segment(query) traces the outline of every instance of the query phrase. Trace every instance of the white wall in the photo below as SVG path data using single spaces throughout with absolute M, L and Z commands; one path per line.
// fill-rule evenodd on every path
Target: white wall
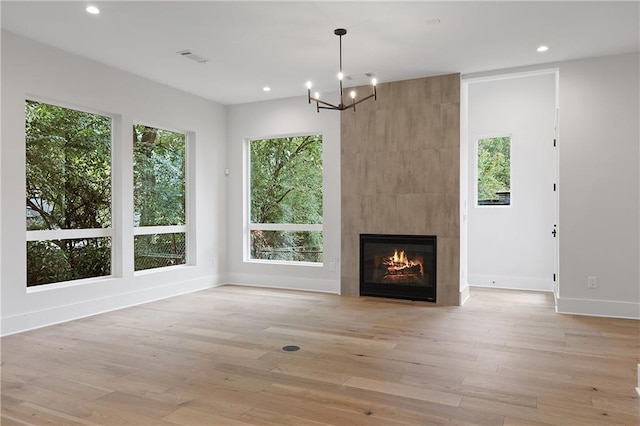
M 558 308 L 559 312 L 574 312 L 640 318 L 640 276 L 638 268 L 640 253 L 640 198 L 640 161 L 639 99 L 640 59 L 638 53 L 567 62 L 560 67 L 560 225 L 560 282 Z M 587 276 L 597 276 L 598 289 L 587 289 Z
M 230 171 L 228 178 L 228 272 L 227 281 L 233 283 L 340 293 L 340 169 L 340 113 L 333 111 L 324 111 L 317 113 L 315 107 L 307 103 L 306 96 L 300 97 L 232 106 L 228 107 L 228 167 Z M 243 249 L 244 230 L 243 213 L 243 193 L 244 189 L 243 168 L 244 163 L 243 146 L 247 139 L 316 133 L 323 134 L 323 184 L 324 220 L 323 227 L 324 249 L 324 263 L 321 267 L 244 262 Z M 333 269 L 330 264 L 336 263 Z M 302 85 L 301 92 L 305 93 Z
M 555 258 L 556 242 L 551 233 L 555 221 L 556 195 L 553 191 L 553 184 L 556 180 L 556 148 L 552 147 L 555 134 L 556 90 L 555 84 L 556 74 L 552 71 L 544 74 L 507 76 L 501 78 L 468 82 L 468 185 L 465 197 L 468 207 L 468 280 L 471 286 L 481 286 L 549 291 L 553 291 L 553 275 L 556 271 Z M 511 136 L 511 204 L 507 206 L 477 206 L 477 139 L 497 136 Z
M 604 57 L 570 61 L 466 75 L 464 79 L 553 68 L 559 68 L 559 239 L 560 243 L 559 290 L 557 297 L 557 312 L 633 318 L 640 318 L 640 111 L 639 103 L 640 85 L 640 57 L 638 52 Z M 598 289 L 587 289 L 587 276 L 597 276 Z
M 226 154 L 226 117 L 224 107 L 198 97 L 8 33 L 2 32 L 2 116 L 1 195 L 2 205 L 1 278 L 2 335 L 208 287 L 218 284 L 223 270 L 226 221 L 224 169 Z M 56 288 L 46 286 L 27 290 L 25 256 L 25 161 L 24 102 L 27 97 L 115 116 L 114 171 L 116 178 L 114 189 L 115 202 L 113 214 L 115 233 L 123 236 L 113 240 L 124 256 L 120 276 Z M 196 218 L 191 236 L 195 239 L 196 259 L 191 260 L 192 265 L 134 275 L 132 265 L 133 239 L 132 170 L 132 146 L 131 127 L 134 121 L 174 130 L 182 130 L 196 133 L 190 154 L 191 172 L 195 174 L 190 201 L 190 218 Z

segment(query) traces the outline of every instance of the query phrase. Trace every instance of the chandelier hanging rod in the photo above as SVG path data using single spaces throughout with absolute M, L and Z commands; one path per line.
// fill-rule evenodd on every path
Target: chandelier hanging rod
M 307 82 L 308 100 L 309 105 L 313 100 L 316 104 L 317 112 L 320 112 L 320 109 L 325 109 L 343 111 L 343 110 L 352 109 L 355 113 L 357 105 L 371 98 L 377 101 L 377 91 L 376 89 L 377 81 L 374 77 L 371 82 L 373 90 L 373 93 L 361 99 L 356 100 L 356 94 L 355 90 L 350 91 L 351 103 L 347 104 L 344 103 L 343 86 L 343 78 L 342 45 L 342 37 L 347 34 L 347 29 L 339 28 L 334 30 L 335 35 L 339 36 L 339 75 L 338 73 L 339 85 L 340 101 L 339 105 L 335 105 L 320 99 L 320 95 L 317 91 L 313 97 L 311 94 L 312 82 Z

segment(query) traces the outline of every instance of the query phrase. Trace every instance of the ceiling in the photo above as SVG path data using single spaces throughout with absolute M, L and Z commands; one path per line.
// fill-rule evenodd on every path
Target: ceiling
M 337 88 L 338 38 L 332 33 L 335 28 L 346 28 L 348 33 L 343 39 L 344 74 L 350 77 L 372 72 L 382 82 L 458 72 L 463 74 L 564 60 L 640 51 L 640 5 L 639 1 L 567 2 L 416 2 L 292 2 L 198 1 L 194 2 L 150 1 L 94 1 L 101 14 L 91 15 L 86 12 L 87 1 L 58 2 L 2 1 L 0 5 L 3 29 L 200 96 L 227 105 L 304 95 L 306 81 L 314 81 L 316 90 L 336 92 Z M 193 62 L 175 53 L 188 49 L 211 60 L 205 64 Z M 548 52 L 538 53 L 535 49 L 542 44 L 550 46 Z M 356 78 L 349 85 L 365 84 L 369 81 Z M 264 85 L 272 88 L 270 92 L 263 92 Z

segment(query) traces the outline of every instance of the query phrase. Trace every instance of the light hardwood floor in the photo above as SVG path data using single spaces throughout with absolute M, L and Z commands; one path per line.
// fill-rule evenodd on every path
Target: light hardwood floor
M 561 315 L 554 313 L 552 295 L 545 293 L 472 289 L 470 300 L 462 307 L 436 307 L 429 304 L 370 298 L 356 298 L 299 292 L 224 286 L 2 338 L 2 425 L 299 425 L 470 425 L 636 425 L 640 424 L 640 399 L 635 392 L 640 333 L 638 321 Z M 280 349 L 286 345 L 299 345 L 302 350 L 289 354 Z

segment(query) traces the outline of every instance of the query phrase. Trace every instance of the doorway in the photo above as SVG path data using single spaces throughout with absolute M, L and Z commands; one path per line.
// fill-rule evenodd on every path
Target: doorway
M 557 114 L 558 70 L 541 71 L 462 80 L 463 91 L 461 161 L 462 222 L 461 243 L 461 276 L 463 285 L 557 292 L 558 270 L 558 191 Z

